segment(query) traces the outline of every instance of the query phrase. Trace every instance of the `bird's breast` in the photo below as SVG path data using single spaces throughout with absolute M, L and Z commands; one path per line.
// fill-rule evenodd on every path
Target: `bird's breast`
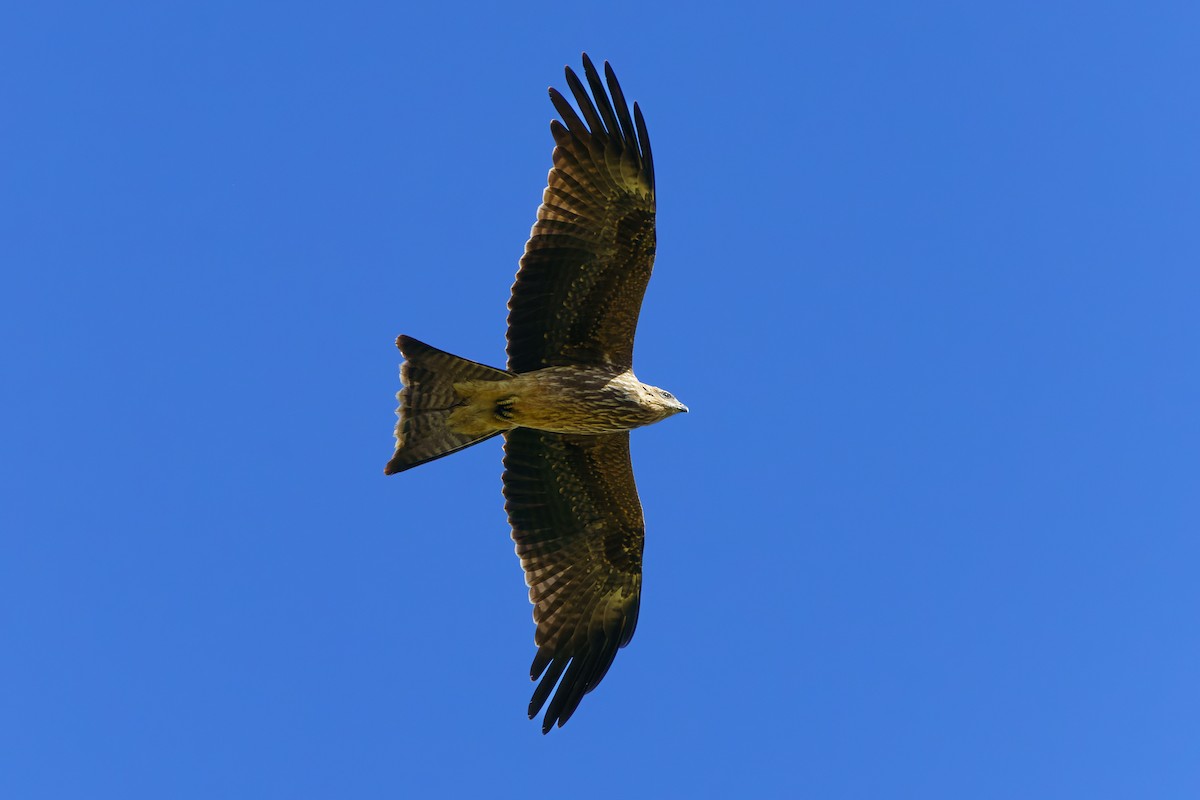
M 629 370 L 620 371 L 608 368 L 571 367 L 551 367 L 521 374 L 506 382 L 510 402 L 503 413 L 512 425 L 562 433 L 597 434 L 620 432 L 658 420 L 652 410 L 643 404 L 640 384 Z

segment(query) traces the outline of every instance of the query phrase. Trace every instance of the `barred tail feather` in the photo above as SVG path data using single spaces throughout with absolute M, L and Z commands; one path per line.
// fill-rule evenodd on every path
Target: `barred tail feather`
M 465 434 L 451 430 L 448 423 L 452 410 L 463 402 L 453 387 L 456 382 L 484 380 L 503 380 L 513 377 L 510 373 L 483 365 L 439 350 L 410 337 L 400 336 L 396 343 L 405 358 L 400 372 L 404 388 L 396 395 L 399 401 L 395 453 L 385 467 L 385 474 L 397 473 L 452 453 L 492 437 L 502 431 L 491 431 L 481 434 Z

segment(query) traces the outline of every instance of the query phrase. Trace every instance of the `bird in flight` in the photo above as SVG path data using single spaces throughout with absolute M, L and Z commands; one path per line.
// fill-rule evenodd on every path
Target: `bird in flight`
M 403 355 L 395 451 L 384 473 L 398 473 L 503 433 L 505 506 L 534 609 L 536 653 L 529 674 L 538 683 L 527 710 L 532 720 L 547 703 L 542 733 L 569 720 L 585 694 L 595 688 L 635 631 L 640 601 L 644 521 L 630 460 L 629 431 L 688 410 L 668 392 L 640 382 L 631 371 L 635 330 L 655 255 L 655 184 L 652 154 L 642 113 L 635 102 L 632 115 L 612 68 L 605 62 L 604 81 L 586 54 L 582 55 L 586 86 L 568 66 L 564 75 L 579 112 L 553 87 L 548 94 L 561 119 L 552 121 L 553 166 L 508 302 L 507 369 L 498 369 L 460 358 L 403 335 L 395 342 Z

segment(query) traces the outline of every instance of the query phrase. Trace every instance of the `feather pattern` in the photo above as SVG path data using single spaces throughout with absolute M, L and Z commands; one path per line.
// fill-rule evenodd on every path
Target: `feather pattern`
M 555 145 L 548 183 L 511 292 L 508 323 L 508 369 L 517 373 L 567 364 L 631 367 L 637 320 L 655 256 L 655 192 L 652 154 L 641 111 L 635 103 L 632 116 L 613 71 L 606 62 L 603 81 L 588 56 L 583 55 L 585 86 L 572 69 L 566 68 L 566 80 L 579 112 L 556 89 L 549 89 L 551 100 L 563 121 L 550 123 Z
M 630 460 L 628 432 L 603 435 L 570 435 L 520 428 L 505 433 L 504 494 L 516 552 L 525 571 L 536 627 L 535 642 L 539 648 L 531 666 L 531 679 L 541 680 L 530 702 L 529 715 L 532 719 L 550 698 L 543 724 L 543 733 L 569 720 L 583 696 L 601 681 L 619 649 L 629 642 L 636 627 L 640 598 L 644 525 Z

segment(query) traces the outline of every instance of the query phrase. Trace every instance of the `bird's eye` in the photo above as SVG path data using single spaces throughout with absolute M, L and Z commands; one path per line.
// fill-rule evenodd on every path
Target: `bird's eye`
M 662 395 L 667 399 L 674 399 L 673 395 L 669 392 L 662 390 Z

